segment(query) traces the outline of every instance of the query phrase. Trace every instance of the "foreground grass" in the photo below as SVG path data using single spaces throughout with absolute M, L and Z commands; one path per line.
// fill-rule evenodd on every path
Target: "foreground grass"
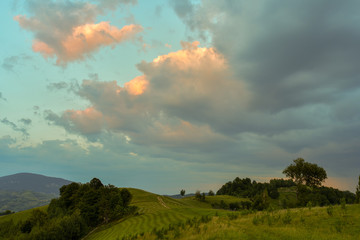
M 174 225 L 169 228 L 151 232 L 143 235 L 131 236 L 122 239 L 138 239 L 142 240 L 171 239 L 189 240 L 196 239 L 204 240 L 227 239 L 271 239 L 275 240 L 282 239 L 307 240 L 312 239 L 316 240 L 341 239 L 360 239 L 360 205 L 347 206 L 346 210 L 342 209 L 338 206 L 331 208 L 326 207 L 309 209 L 297 209 L 268 212 L 261 212 L 244 215 L 240 213 L 229 213 L 228 216 L 213 216 L 209 222 L 202 222 L 201 219 L 189 223 Z
M 240 200 L 230 196 L 219 196 L 207 197 L 205 202 L 200 202 L 191 197 L 180 199 L 173 199 L 134 189 L 130 189 L 134 197 L 132 204 L 138 206 L 140 214 L 99 228 L 83 240 L 129 240 L 137 239 L 144 240 L 167 239 L 202 239 L 206 240 L 225 239 L 306 239 L 322 240 L 335 239 L 360 239 L 360 205 L 349 205 L 344 210 L 341 206 L 327 207 L 322 207 L 285 210 L 280 210 L 257 212 L 234 212 L 223 210 L 212 209 L 211 204 L 223 201 L 227 203 Z

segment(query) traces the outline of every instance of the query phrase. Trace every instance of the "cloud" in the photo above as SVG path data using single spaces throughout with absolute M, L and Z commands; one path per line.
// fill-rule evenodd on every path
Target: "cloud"
M 11 127 L 12 130 L 18 132 L 23 133 L 21 134 L 25 137 L 28 137 L 29 135 L 29 134 L 26 129 L 27 128 L 21 127 L 19 127 L 14 123 L 10 121 L 6 118 L 4 118 L 0 120 L 0 122 Z
M 47 89 L 52 91 L 55 90 L 59 90 L 68 88 L 68 83 L 67 83 L 63 81 L 62 82 L 50 83 L 51 84 L 47 85 Z
M 163 7 L 161 5 L 157 5 L 155 9 L 154 14 L 156 17 L 161 17 L 163 11 Z
M 3 97 L 3 95 L 1 91 L 0 94 L 0 100 L 7 101 L 7 99 Z
M 22 123 L 25 125 L 29 125 L 33 122 L 32 121 L 31 119 L 23 118 L 18 121 Z
M 228 59 L 231 66 L 240 79 L 247 82 L 255 96 L 252 100 L 252 109 L 276 112 L 289 108 L 301 107 L 308 104 L 336 102 L 343 91 L 359 87 L 357 79 L 358 69 L 355 63 L 359 61 L 360 45 L 359 47 L 360 32 L 353 20 L 357 14 L 355 10 L 360 4 L 355 1 L 350 1 L 345 4 L 341 4 L 335 1 L 289 1 L 280 4 L 276 1 L 260 1 L 256 4 L 246 1 L 241 1 L 225 3 L 208 0 L 203 0 L 200 4 L 185 8 L 194 9 L 185 14 L 179 11 L 178 7 L 174 6 L 175 11 L 192 30 L 198 31 L 200 35 L 205 31 L 209 33 L 213 45 Z
M 154 142 L 161 144 L 168 143 L 175 147 L 175 142 L 184 141 L 187 145 L 191 142 L 199 144 L 203 141 L 214 139 L 227 139 L 214 132 L 212 128 L 216 128 L 225 122 L 221 119 L 228 116 L 221 116 L 230 104 L 236 103 L 237 111 L 243 107 L 242 102 L 246 102 L 247 95 L 246 90 L 242 84 L 232 79 L 228 69 L 226 61 L 221 54 L 217 53 L 215 49 L 199 47 L 199 42 L 188 43 L 183 41 L 183 49 L 178 51 L 157 57 L 151 62 L 142 62 L 137 66 L 144 74 L 135 78 L 124 84 L 124 87 L 118 86 L 116 82 L 102 82 L 95 80 L 84 80 L 77 94 L 91 103 L 91 107 L 84 110 L 66 110 L 60 117 L 49 111 L 47 119 L 71 131 L 78 132 L 86 135 L 100 133 L 104 130 L 123 132 L 137 142 L 142 144 Z M 214 119 L 212 123 L 209 119 Z
M 7 57 L 3 59 L 2 68 L 10 72 L 14 72 L 14 67 L 19 64 L 26 60 L 30 60 L 31 58 L 31 57 L 24 54 L 20 55 Z
M 136 66 L 143 73 L 121 86 L 115 81 L 108 82 L 97 79 L 84 80 L 75 93 L 89 103 L 86 109 L 65 109 L 63 113 L 46 112 L 47 119 L 50 123 L 62 126 L 69 132 L 84 136 L 94 142 L 99 141 L 114 152 L 121 144 L 136 146 L 136 150 L 126 151 L 136 153 L 140 157 L 179 161 L 187 164 L 194 163 L 214 166 L 214 173 L 221 163 L 225 170 L 237 177 L 239 168 L 244 167 L 244 176 L 261 175 L 258 169 L 268 169 L 262 173 L 271 172 L 282 176 L 281 170 L 299 156 L 323 166 L 335 178 L 355 178 L 358 173 L 358 150 L 360 85 L 358 80 L 359 44 L 360 31 L 355 23 L 359 3 L 352 1 L 343 4 L 333 1 L 289 1 L 282 3 L 275 1 L 260 1 L 256 4 L 248 1 L 223 2 L 204 0 L 194 6 L 188 1 L 171 3 L 177 13 L 198 37 L 208 40 L 207 47 L 201 47 L 199 42 L 182 42 L 182 49 L 159 56 L 148 62 L 144 61 Z M 126 141 L 119 144 L 109 141 L 111 134 L 123 135 Z
M 108 22 L 104 22 L 95 23 L 96 18 L 99 14 L 103 14 L 106 9 L 114 7 L 120 4 L 136 3 L 133 1 L 105 1 L 97 5 L 81 2 L 74 2 L 68 1 L 64 2 L 42 1 L 35 0 L 29 1 L 28 6 L 29 11 L 34 16 L 19 15 L 14 17 L 21 27 L 34 33 L 35 37 L 32 47 L 33 51 L 41 53 L 44 58 L 51 58 L 56 57 L 56 64 L 65 66 L 68 62 L 80 60 L 83 60 L 103 46 L 109 46 L 113 47 L 122 42 L 135 39 L 136 35 L 143 30 L 141 26 L 133 24 L 125 26 L 120 29 L 112 25 Z

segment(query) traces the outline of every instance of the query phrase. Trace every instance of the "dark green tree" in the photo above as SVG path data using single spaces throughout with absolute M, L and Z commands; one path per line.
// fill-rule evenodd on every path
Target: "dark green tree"
M 185 195 L 185 190 L 183 189 L 180 191 L 180 195 L 183 196 Z
M 208 196 L 214 196 L 215 195 L 213 191 L 211 189 L 208 194 Z
M 195 195 L 195 199 L 201 201 L 205 201 L 205 193 L 202 193 L 201 195 L 200 191 L 196 191 Z
M 98 189 L 104 186 L 101 181 L 97 178 L 93 178 L 90 182 L 91 183 L 89 183 L 92 188 L 97 189 Z
M 327 174 L 325 170 L 321 167 L 320 167 L 316 164 L 309 163 L 304 160 L 305 159 L 299 158 L 295 160 L 294 159 L 294 164 L 289 165 L 288 167 L 284 169 L 283 173 L 288 177 L 292 179 L 299 185 L 305 184 L 306 185 L 312 187 L 321 186 L 321 183 L 327 178 Z

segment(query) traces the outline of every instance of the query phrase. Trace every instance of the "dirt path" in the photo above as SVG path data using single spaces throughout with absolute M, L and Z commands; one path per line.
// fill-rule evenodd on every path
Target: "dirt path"
M 164 207 L 170 209 L 164 202 L 162 198 L 159 196 L 157 198 L 160 204 Z

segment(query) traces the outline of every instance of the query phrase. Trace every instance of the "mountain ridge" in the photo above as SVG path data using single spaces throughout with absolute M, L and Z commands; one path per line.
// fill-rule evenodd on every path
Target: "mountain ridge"
M 0 190 L 17 191 L 30 191 L 44 193 L 59 195 L 59 188 L 65 185 L 72 183 L 72 181 L 61 178 L 47 176 L 39 174 L 22 172 L 23 173 L 18 173 L 1 177 L 0 178 Z

